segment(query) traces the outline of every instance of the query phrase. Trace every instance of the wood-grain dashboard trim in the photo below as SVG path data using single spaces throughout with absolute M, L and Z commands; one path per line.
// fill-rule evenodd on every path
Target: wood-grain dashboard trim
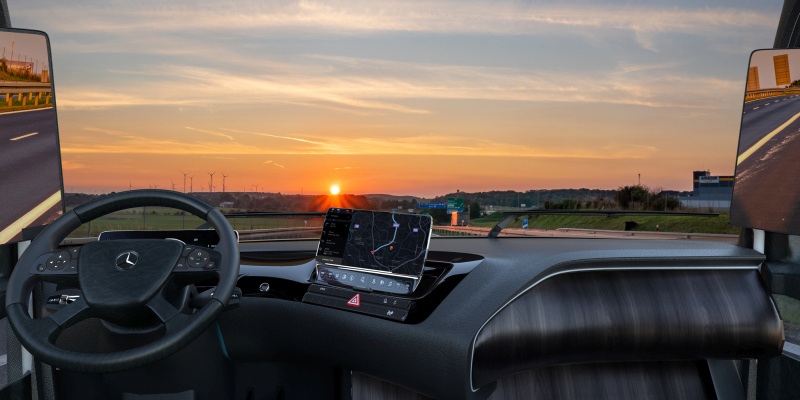
M 473 391 L 504 376 L 518 372 L 546 366 L 575 363 L 638 360 L 670 360 L 712 358 L 761 358 L 780 354 L 783 343 L 783 326 L 773 303 L 767 293 L 756 266 L 735 266 L 711 268 L 705 267 L 582 268 L 563 270 L 540 279 L 517 294 L 487 320 L 475 335 L 472 348 L 470 379 Z

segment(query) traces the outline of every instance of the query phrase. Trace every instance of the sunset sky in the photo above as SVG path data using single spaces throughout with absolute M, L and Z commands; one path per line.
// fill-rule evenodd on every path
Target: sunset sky
M 51 39 L 66 191 L 99 192 L 154 186 L 183 190 L 184 171 L 193 177 L 194 191 L 209 190 L 209 172 L 214 172 L 215 191 L 222 191 L 222 173 L 226 174 L 226 191 L 253 190 L 288 193 L 325 193 L 332 184 L 340 184 L 343 193 L 383 193 L 431 196 L 455 191 L 516 190 L 560 188 L 612 188 L 636 182 L 639 173 L 644 185 L 690 191 L 692 170 L 709 169 L 715 175 L 733 174 L 749 52 L 772 46 L 782 2 L 711 1 L 503 2 L 453 1 L 214 2 L 208 1 L 8 1 L 13 27 L 44 30 Z

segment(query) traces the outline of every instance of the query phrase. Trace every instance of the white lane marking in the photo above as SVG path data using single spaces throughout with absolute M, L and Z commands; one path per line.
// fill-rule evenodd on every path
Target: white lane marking
M 38 132 L 33 132 L 28 134 L 27 134 L 10 139 L 10 141 L 15 141 L 29 137 L 33 136 L 38 134 Z
M 6 243 L 20 232 L 23 228 L 28 226 L 50 209 L 61 201 L 61 191 L 59 190 L 14 222 L 0 232 L 0 243 Z
M 753 110 L 757 110 L 761 107 L 756 107 L 754 108 L 753 109 Z
M 745 160 L 756 151 L 765 144 L 776 135 L 800 117 L 800 113 L 797 113 L 791 118 L 780 126 L 765 136 L 747 150 L 737 157 L 737 165 L 741 164 Z
M 770 103 L 766 103 L 765 106 L 771 105 L 770 104 Z
M 22 110 L 18 111 L 4 112 L 0 113 L 0 116 L 14 114 L 20 113 L 31 112 L 46 110 L 50 110 L 54 108 L 52 106 L 50 107 L 40 108 L 29 110 Z

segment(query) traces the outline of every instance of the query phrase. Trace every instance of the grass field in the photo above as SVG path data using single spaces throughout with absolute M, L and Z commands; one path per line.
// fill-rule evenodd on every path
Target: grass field
M 633 221 L 638 224 L 634 231 L 656 231 L 656 224 L 661 232 L 669 232 L 702 233 L 727 234 L 739 234 L 739 227 L 729 224 L 729 213 L 720 213 L 719 217 L 626 216 L 586 216 L 564 215 L 541 215 L 528 218 L 530 229 L 546 229 L 551 230 L 559 228 L 593 229 L 612 230 L 624 230 L 626 221 Z M 474 219 L 469 223 L 473 226 L 491 227 L 506 217 L 498 212 L 493 214 L 479 219 Z M 508 225 L 509 228 L 522 228 L 522 217 Z
M 140 208 L 125 210 L 107 215 L 80 227 L 70 234 L 69 237 L 97 237 L 100 232 L 114 230 L 149 230 L 172 229 L 194 229 L 205 223 L 199 218 L 176 209 L 159 207 L 148 207 L 144 209 Z M 321 218 L 285 218 L 230 218 L 229 221 L 234 228 L 241 230 L 283 228 L 311 226 L 319 226 L 323 223 Z M 224 213 L 238 210 L 221 209 Z

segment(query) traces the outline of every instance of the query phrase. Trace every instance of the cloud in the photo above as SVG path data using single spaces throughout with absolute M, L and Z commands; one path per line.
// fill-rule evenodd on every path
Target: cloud
M 286 167 L 285 166 L 281 164 L 279 164 L 271 160 L 269 160 L 264 162 L 265 164 L 269 164 L 282 169 Z
M 263 150 L 259 147 L 244 145 L 234 142 L 208 142 L 200 140 L 186 141 L 178 137 L 170 138 L 169 134 L 157 133 L 146 133 L 140 134 L 117 130 L 92 127 L 85 127 L 81 129 L 94 134 L 90 136 L 74 136 L 62 131 L 62 136 L 61 147 L 61 153 L 80 154 L 100 154 L 104 153 L 141 154 L 189 154 L 216 155 L 263 154 Z
M 361 167 L 355 167 L 347 166 L 345 167 L 336 167 L 332 169 L 337 170 L 346 170 L 357 169 Z
M 741 89 L 741 81 L 712 76 L 688 76 L 679 72 L 674 62 L 636 64 L 627 62 L 609 70 L 596 70 L 581 74 L 561 71 L 533 71 L 523 68 L 431 64 L 347 57 L 309 56 L 310 60 L 331 65 L 337 73 L 292 73 L 290 68 L 256 74 L 240 74 L 220 79 L 227 70 L 175 65 L 159 65 L 160 75 L 104 89 L 88 87 L 62 87 L 59 92 L 59 108 L 108 108 L 138 106 L 195 106 L 215 110 L 254 104 L 289 104 L 297 106 L 324 106 L 334 104 L 341 109 L 425 115 L 433 112 L 420 106 L 408 106 L 403 103 L 426 104 L 418 99 L 543 102 L 604 103 L 696 109 L 722 107 L 719 98 L 735 96 Z M 323 145 L 307 139 L 241 130 L 226 131 Z M 229 134 L 188 127 L 195 130 L 233 140 Z
M 234 140 L 234 137 L 229 135 L 217 132 L 201 129 L 190 127 L 187 126 L 186 129 L 199 132 L 205 133 L 216 136 L 223 137 L 230 140 Z
M 328 145 L 327 143 L 315 141 L 310 140 L 301 138 L 284 136 L 263 133 L 257 132 L 252 132 L 236 130 L 230 129 L 222 128 L 220 129 L 232 132 L 243 133 L 260 136 L 275 138 L 288 140 L 311 144 L 324 146 Z
M 610 159 L 645 159 L 656 153 L 658 149 L 652 146 L 612 142 L 598 148 L 574 148 L 563 149 L 487 140 L 471 140 L 469 145 L 453 145 L 453 138 L 446 136 L 428 135 L 395 137 L 390 140 L 382 137 L 354 137 L 332 136 L 321 147 L 313 141 L 305 146 L 285 148 L 273 146 L 244 145 L 236 142 L 219 142 L 185 141 L 178 137 L 172 138 L 160 133 L 153 133 L 153 137 L 121 131 L 89 127 L 84 127 L 86 131 L 108 136 L 108 138 L 96 135 L 90 138 L 62 142 L 62 154 L 137 154 L 212 155 L 218 157 L 237 155 L 408 155 L 417 156 L 423 153 L 430 156 L 516 157 L 535 158 Z M 263 162 L 281 169 L 286 166 L 270 159 Z M 341 169 L 350 169 L 356 167 L 337 167 Z
M 75 170 L 87 168 L 87 165 L 83 163 L 79 162 L 66 160 L 62 160 L 62 170 L 66 171 L 70 171 Z
M 111 1 L 100 4 L 85 2 L 86 7 L 79 7 L 72 3 L 47 5 L 52 12 L 43 15 L 37 6 L 15 7 L 15 17 L 44 20 L 39 22 L 61 31 L 76 33 L 183 32 L 201 27 L 205 31 L 243 32 L 250 31 L 288 30 L 343 34 L 357 34 L 363 32 L 425 32 L 515 35 L 558 31 L 567 32 L 585 28 L 625 30 L 635 32 L 659 32 L 695 33 L 719 30 L 732 31 L 755 26 L 774 29 L 775 16 L 764 12 L 732 7 L 691 7 L 579 4 L 573 5 L 513 2 L 466 2 L 453 0 L 421 2 L 391 1 L 376 3 L 368 0 L 323 2 L 306 0 L 285 2 L 242 2 L 222 5 L 208 0 L 189 4 L 151 0 L 138 2 Z M 71 23 L 80 19 L 80 24 Z

